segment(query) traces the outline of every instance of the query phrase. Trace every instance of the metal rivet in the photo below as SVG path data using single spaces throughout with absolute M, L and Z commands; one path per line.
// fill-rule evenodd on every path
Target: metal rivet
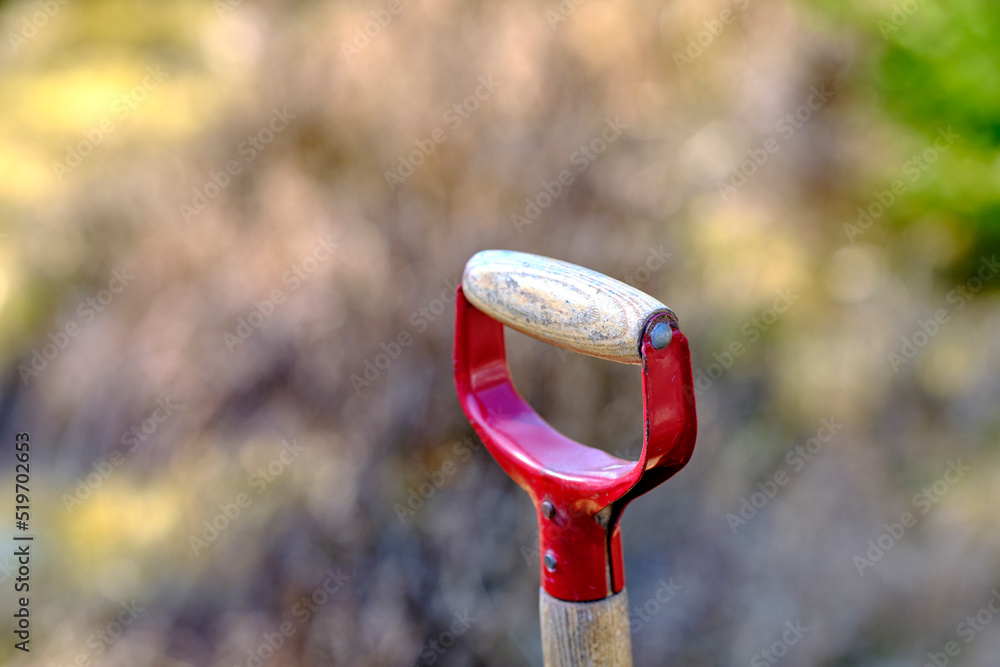
M 650 341 L 655 349 L 662 349 L 668 346 L 672 340 L 673 330 L 670 324 L 661 321 L 654 325 L 650 333 Z
M 548 500 L 544 500 L 541 506 L 542 512 L 546 518 L 551 519 L 555 516 L 556 511 L 553 503 Z
M 549 550 L 545 553 L 544 560 L 546 569 L 550 572 L 554 572 L 556 569 L 557 561 L 555 553 L 551 550 Z

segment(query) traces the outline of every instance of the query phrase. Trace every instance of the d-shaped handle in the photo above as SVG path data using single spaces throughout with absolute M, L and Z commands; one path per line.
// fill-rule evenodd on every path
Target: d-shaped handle
M 689 346 L 686 337 L 669 322 L 667 312 L 653 315 L 642 338 L 643 446 L 638 461 L 627 461 L 567 438 L 544 421 L 518 393 L 510 376 L 505 350 L 503 324 L 474 306 L 461 286 L 457 289 L 454 364 L 456 390 L 463 410 L 495 460 L 531 496 L 538 516 L 542 588 L 559 600 L 581 602 L 603 599 L 623 589 L 624 572 L 618 523 L 622 510 L 630 501 L 668 479 L 687 463 L 692 453 L 697 431 Z
M 627 503 L 672 476 L 690 460 L 697 429 L 689 347 L 673 313 L 657 300 L 616 280 L 572 264 L 529 254 L 504 251 L 483 251 L 471 258 L 456 296 L 454 367 L 456 388 L 461 406 L 493 457 L 533 500 L 539 525 L 540 609 L 545 667 L 631 667 L 631 648 L 619 519 Z M 505 324 L 549 343 L 604 359 L 642 365 L 644 444 L 638 461 L 627 461 L 569 439 L 546 423 L 515 390 L 507 365 L 503 328 Z
M 647 322 L 657 313 L 666 313 L 668 319 L 676 323 L 676 317 L 664 304 L 635 288 L 597 272 L 566 262 L 527 253 L 499 250 L 477 252 L 467 263 L 462 282 L 466 298 L 478 309 L 503 324 L 548 343 L 576 352 L 623 363 L 642 365 L 640 346 Z

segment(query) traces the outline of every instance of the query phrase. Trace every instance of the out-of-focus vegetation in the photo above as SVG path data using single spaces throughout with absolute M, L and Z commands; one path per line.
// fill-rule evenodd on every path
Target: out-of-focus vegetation
M 990 3 L 978 0 L 949 3 L 915 0 L 891 3 L 822 3 L 842 22 L 868 35 L 871 43 L 861 84 L 870 90 L 880 111 L 928 145 L 941 129 L 952 128 L 961 138 L 960 149 L 943 156 L 932 177 L 923 179 L 889 217 L 895 225 L 904 226 L 934 218 L 947 225 L 951 234 L 962 240 L 963 249 L 949 273 L 949 278 L 960 278 L 974 269 L 982 254 L 995 252 L 1000 244 L 1000 163 L 997 158 L 1000 141 L 1000 17 Z
M 0 4 L 0 352 L 5 372 L 0 404 L 0 439 L 30 430 L 33 448 L 32 653 L 0 643 L 0 662 L 13 665 L 539 665 L 536 529 L 529 501 L 479 446 L 455 400 L 451 377 L 452 295 L 466 259 L 483 247 L 513 248 L 566 259 L 626 280 L 669 303 L 691 342 L 699 394 L 700 437 L 690 466 L 624 513 L 623 536 L 637 665 L 751 665 L 797 621 L 810 628 L 781 661 L 789 665 L 917 665 L 955 641 L 961 665 L 996 665 L 1000 624 L 983 624 L 969 637 L 959 624 L 985 607 L 1000 576 L 1000 546 L 992 509 L 1000 500 L 998 278 L 1000 163 L 1000 18 L 988 2 L 653 2 L 649 0 L 319 2 L 43 0 Z M 512 371 L 523 394 L 564 433 L 627 457 L 638 455 L 641 403 L 637 370 L 564 354 L 520 335 L 508 334 Z M 598 156 L 581 151 L 609 123 L 624 127 Z M 546 205 L 538 195 L 567 168 L 574 181 Z M 4 615 L 11 596 L 10 558 L 0 555 Z M 669 578 L 681 588 L 665 605 L 651 603 Z M 12 487 L 13 458 L 3 455 L 0 487 Z M 752 507 L 780 474 L 787 480 L 760 508 Z M 917 519 L 896 538 L 904 512 Z

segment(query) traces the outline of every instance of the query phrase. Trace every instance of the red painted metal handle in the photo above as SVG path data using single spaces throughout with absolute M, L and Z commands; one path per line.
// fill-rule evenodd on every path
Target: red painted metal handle
M 621 591 L 625 583 L 618 518 L 629 501 L 672 476 L 686 464 L 692 454 L 697 430 L 689 348 L 686 337 L 678 331 L 667 313 L 655 314 L 646 325 L 641 345 L 644 413 L 644 442 L 639 462 L 626 461 L 563 436 L 544 421 L 517 392 L 512 383 L 506 359 L 503 325 L 474 307 L 466 299 L 460 285 L 458 289 L 454 356 L 456 388 L 463 410 L 495 459 L 532 498 L 539 521 L 541 578 L 544 589 L 555 598 L 570 601 L 600 600 Z M 673 337 L 663 350 L 654 348 L 649 333 L 660 322 L 672 327 Z

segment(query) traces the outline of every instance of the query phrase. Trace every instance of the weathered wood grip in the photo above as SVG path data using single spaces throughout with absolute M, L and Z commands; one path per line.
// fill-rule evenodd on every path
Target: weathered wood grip
M 605 599 L 591 602 L 572 602 L 556 599 L 540 588 L 540 612 L 544 667 L 632 667 L 631 641 L 626 590 Z
M 624 283 L 594 271 L 566 262 L 526 253 L 488 249 L 475 254 L 466 265 L 461 287 L 467 299 L 479 310 L 510 327 L 556 346 L 597 357 L 624 363 L 641 364 L 640 347 L 645 325 L 653 314 L 665 312 L 677 321 L 668 307 L 643 292 Z

